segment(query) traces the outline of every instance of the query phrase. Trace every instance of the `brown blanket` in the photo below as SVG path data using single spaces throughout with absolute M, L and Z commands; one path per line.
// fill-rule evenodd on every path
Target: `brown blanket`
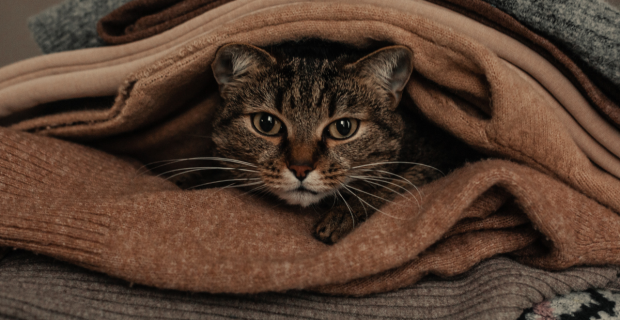
M 427 0 L 453 10 L 494 28 L 524 43 L 553 63 L 557 67 L 582 91 L 592 105 L 612 123 L 620 129 L 620 109 L 616 104 L 620 102 L 615 88 L 611 85 L 609 80 L 604 80 L 594 74 L 587 74 L 564 52 L 548 40 L 529 29 L 507 14 L 487 3 L 479 0 Z M 617 98 L 612 103 L 612 94 Z M 598 85 L 604 85 L 599 89 Z M 602 90 L 606 89 L 605 94 Z
M 233 0 L 189 0 L 185 1 L 173 0 L 134 0 L 116 9 L 101 19 L 97 25 L 97 32 L 102 39 L 109 44 L 122 44 L 140 40 L 163 32 L 172 28 L 205 12 L 231 1 Z
M 567 75 L 591 102 L 593 107 L 597 108 L 611 123 L 620 129 L 620 108 L 607 97 L 575 63 L 575 62 L 548 40 L 527 28 L 514 18 L 489 4 L 481 0 L 426 0 L 453 10 L 494 28 L 526 44 L 550 61 Z M 98 35 L 109 44 L 121 44 L 140 40 L 161 33 L 187 21 L 230 0 L 223 1 L 205 0 L 134 0 L 120 7 L 100 20 L 98 24 Z M 615 91 L 616 87 L 608 90 Z
M 67 142 L 8 129 L 0 129 L 0 208 L 4 208 L 0 222 L 0 245 L 19 247 L 49 255 L 131 281 L 164 288 L 216 292 L 254 292 L 295 289 L 309 289 L 326 293 L 358 295 L 391 290 L 414 283 L 428 273 L 446 276 L 462 273 L 480 261 L 499 253 L 512 252 L 520 261 L 542 268 L 561 269 L 576 265 L 620 264 L 620 182 L 591 163 L 577 146 L 546 101 L 523 75 L 480 44 L 423 18 L 373 6 L 324 3 L 290 6 L 256 13 L 196 41 L 175 54 L 128 77 L 107 117 L 59 128 L 77 138 L 131 130 L 136 132 L 96 142 L 99 148 L 145 159 L 184 157 L 208 146 L 199 139 L 187 139 L 187 133 L 201 133 L 218 99 L 209 66 L 219 45 L 231 42 L 247 42 L 259 45 L 311 35 L 363 45 L 372 39 L 407 45 L 413 50 L 415 73 L 406 91 L 432 121 L 478 149 L 503 159 L 474 163 L 422 188 L 421 209 L 403 199 L 385 207 L 338 244 L 329 247 L 311 238 L 311 227 L 318 217 L 314 212 L 273 204 L 233 190 L 182 191 L 161 178 L 139 174 L 135 164 L 106 153 Z M 288 16 L 306 16 L 321 18 L 280 24 Z
M 87 138 L 78 131 L 65 129 L 76 124 L 104 121 L 117 116 L 117 108 L 110 109 L 118 88 L 128 75 L 154 63 L 205 35 L 221 31 L 221 25 L 240 23 L 239 18 L 260 11 L 276 11 L 285 7 L 296 7 L 299 3 L 287 4 L 287 0 L 237 0 L 209 11 L 169 31 L 144 40 L 124 45 L 68 52 L 34 58 L 0 69 L 0 116 L 10 115 L 0 120 L 1 125 L 12 125 L 16 129 L 67 138 L 84 139 L 95 139 L 133 130 L 131 127 L 118 127 L 114 130 L 91 130 Z M 531 76 L 532 86 L 539 88 L 540 94 L 547 97 L 554 110 L 578 146 L 592 161 L 611 174 L 620 178 L 620 131 L 605 120 L 571 82 L 556 68 L 536 52 L 507 35 L 445 8 L 423 1 L 397 0 L 384 1 L 376 0 L 338 0 L 338 2 L 365 3 L 423 17 L 457 30 L 462 35 L 478 41 L 500 57 Z M 278 24 L 323 18 L 312 14 L 312 7 L 309 13 L 276 18 Z M 102 100 L 90 97 L 109 96 Z M 317 6 L 322 4 L 310 1 Z M 70 112 L 86 110 L 88 112 Z

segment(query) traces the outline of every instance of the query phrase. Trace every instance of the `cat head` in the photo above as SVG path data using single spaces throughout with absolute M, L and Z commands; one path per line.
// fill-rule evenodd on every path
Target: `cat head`
M 404 126 L 401 116 L 395 111 L 412 70 L 412 52 L 404 46 L 390 46 L 364 55 L 348 47 L 332 50 L 301 44 L 288 49 L 284 46 L 270 48 L 269 51 L 246 44 L 229 44 L 220 48 L 212 65 L 213 73 L 219 86 L 222 103 L 214 121 L 213 139 L 218 156 L 243 161 L 253 166 L 245 166 L 227 162 L 229 167 L 243 168 L 245 170 L 230 170 L 234 178 L 243 179 L 267 190 L 290 204 L 307 206 L 336 193 L 350 178 L 360 166 L 397 159 L 401 148 Z

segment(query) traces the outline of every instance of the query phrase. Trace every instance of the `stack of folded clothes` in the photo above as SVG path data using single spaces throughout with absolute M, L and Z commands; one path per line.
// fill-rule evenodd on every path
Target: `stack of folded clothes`
M 69 0 L 30 19 L 29 26 L 46 55 L 0 68 L 0 246 L 11 248 L 0 262 L 0 315 L 7 318 L 251 318 L 588 319 L 600 315 L 619 318 L 620 257 L 620 10 L 602 1 L 392 0 L 289 1 L 281 0 L 143 0 L 123 1 Z M 143 174 L 142 164 L 190 156 L 212 147 L 206 137 L 219 93 L 210 68 L 219 46 L 238 41 L 261 46 L 304 38 L 322 38 L 362 47 L 378 41 L 406 45 L 413 51 L 414 74 L 404 91 L 432 122 L 494 159 L 471 163 L 421 188 L 420 207 L 388 204 L 336 245 L 326 245 L 312 238 L 311 230 L 318 218 L 312 210 L 298 211 L 231 189 L 184 191 L 159 176 Z

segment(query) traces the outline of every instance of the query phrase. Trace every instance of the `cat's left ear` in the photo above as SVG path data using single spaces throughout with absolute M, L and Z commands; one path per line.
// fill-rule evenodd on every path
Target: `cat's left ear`
M 215 79 L 222 89 L 240 82 L 248 81 L 252 76 L 261 70 L 275 63 L 275 58 L 262 49 L 248 44 L 232 43 L 221 47 L 216 54 L 215 61 L 211 64 Z
M 408 47 L 397 45 L 380 49 L 345 67 L 351 70 L 355 70 L 362 81 L 373 87 L 379 86 L 381 89 L 385 90 L 393 97 L 396 104 L 400 101 L 404 89 L 409 79 L 413 69 L 412 62 L 413 53 Z

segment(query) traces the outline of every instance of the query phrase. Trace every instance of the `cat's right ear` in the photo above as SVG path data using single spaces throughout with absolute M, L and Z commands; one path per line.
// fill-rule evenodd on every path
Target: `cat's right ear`
M 220 86 L 220 91 L 223 92 L 226 87 L 248 80 L 250 76 L 267 67 L 276 63 L 276 59 L 264 50 L 254 46 L 245 44 L 232 44 L 228 44 L 220 48 L 217 53 L 214 61 L 212 67 L 215 79 Z
M 356 71 L 361 81 L 374 88 L 378 88 L 386 92 L 392 96 L 394 102 L 393 107 L 395 108 L 401 99 L 403 91 L 410 77 L 413 70 L 412 60 L 413 52 L 407 47 L 400 45 L 396 45 L 380 49 L 362 58 L 356 62 L 345 66 L 347 69 Z

